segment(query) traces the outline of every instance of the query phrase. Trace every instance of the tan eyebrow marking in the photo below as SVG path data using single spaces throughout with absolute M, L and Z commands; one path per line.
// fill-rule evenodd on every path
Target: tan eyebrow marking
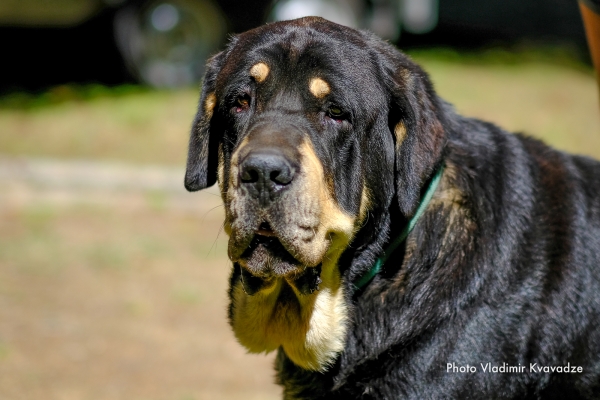
M 312 94 L 317 98 L 321 98 L 325 96 L 330 93 L 330 87 L 328 83 L 322 79 L 320 78 L 312 78 L 309 83 L 309 89 Z
M 265 63 L 261 62 L 260 62 L 256 64 L 250 69 L 250 76 L 251 76 L 259 83 L 263 82 L 267 77 L 270 71 L 270 68 Z

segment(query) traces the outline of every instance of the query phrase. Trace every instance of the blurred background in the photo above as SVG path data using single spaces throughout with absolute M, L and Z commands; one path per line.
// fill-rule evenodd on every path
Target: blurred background
M 277 399 L 282 391 L 273 383 L 272 355 L 248 355 L 235 340 L 226 322 L 228 263 L 220 197 L 214 188 L 196 194 L 187 194 L 182 186 L 188 134 L 198 99 L 198 89 L 206 58 L 223 46 L 229 36 L 267 22 L 315 14 L 354 27 L 370 29 L 405 50 L 430 73 L 438 93 L 466 115 L 482 118 L 514 131 L 527 132 L 563 150 L 600 158 L 600 121 L 598 95 L 576 0 L 262 0 L 1 0 L 0 5 L 0 40 L 3 46 L 0 78 L 0 399 L 159 399 L 188 400 L 211 399 Z

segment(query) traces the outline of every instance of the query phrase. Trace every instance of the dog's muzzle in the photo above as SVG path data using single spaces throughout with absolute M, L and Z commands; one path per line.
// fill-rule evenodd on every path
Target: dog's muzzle
M 230 188 L 230 200 L 231 230 L 229 252 L 230 258 L 245 270 L 246 282 L 252 281 L 251 276 L 266 281 L 276 278 L 283 278 L 290 282 L 294 282 L 300 292 L 313 292 L 318 284 L 319 263 L 312 262 L 306 256 L 306 248 L 315 237 L 319 220 L 319 200 L 307 194 L 306 174 L 302 167 L 302 158 L 299 149 L 304 140 L 302 131 L 294 125 L 265 123 L 252 128 L 246 138 L 240 145 L 235 154 L 237 168 L 232 169 L 233 188 Z

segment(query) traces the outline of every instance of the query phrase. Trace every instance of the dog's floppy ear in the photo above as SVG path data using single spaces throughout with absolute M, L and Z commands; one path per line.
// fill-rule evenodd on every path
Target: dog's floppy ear
M 381 43 L 379 47 L 384 59 L 383 64 L 386 75 L 385 79 L 390 95 L 390 100 L 388 121 L 390 131 L 394 134 L 395 148 L 395 170 L 396 188 L 400 211 L 407 217 L 412 217 L 418 206 L 423 188 L 440 165 L 446 136 L 445 131 L 442 104 L 437 96 L 427 75 L 418 65 L 389 45 Z
M 218 138 L 214 131 L 213 115 L 217 104 L 217 98 L 215 93 L 217 76 L 224 62 L 225 56 L 225 50 L 209 59 L 203 82 L 200 100 L 197 113 L 194 120 L 190 136 L 186 171 L 184 184 L 188 191 L 196 191 L 213 185 L 216 181 L 218 150 Z

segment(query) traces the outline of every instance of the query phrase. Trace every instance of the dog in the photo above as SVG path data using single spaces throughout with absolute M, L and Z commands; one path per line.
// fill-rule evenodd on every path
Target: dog
M 286 399 L 600 399 L 600 163 L 589 158 L 565 154 L 529 137 L 509 133 L 489 123 L 461 116 L 437 96 L 426 73 L 407 56 L 369 32 L 354 30 L 314 16 L 295 20 L 268 24 L 233 37 L 226 49 L 208 60 L 199 106 L 190 137 L 185 186 L 191 192 L 218 183 L 225 209 L 224 231 L 229 235 L 228 254 L 233 264 L 229 285 L 229 320 L 238 341 L 252 353 L 276 351 L 277 380 Z

